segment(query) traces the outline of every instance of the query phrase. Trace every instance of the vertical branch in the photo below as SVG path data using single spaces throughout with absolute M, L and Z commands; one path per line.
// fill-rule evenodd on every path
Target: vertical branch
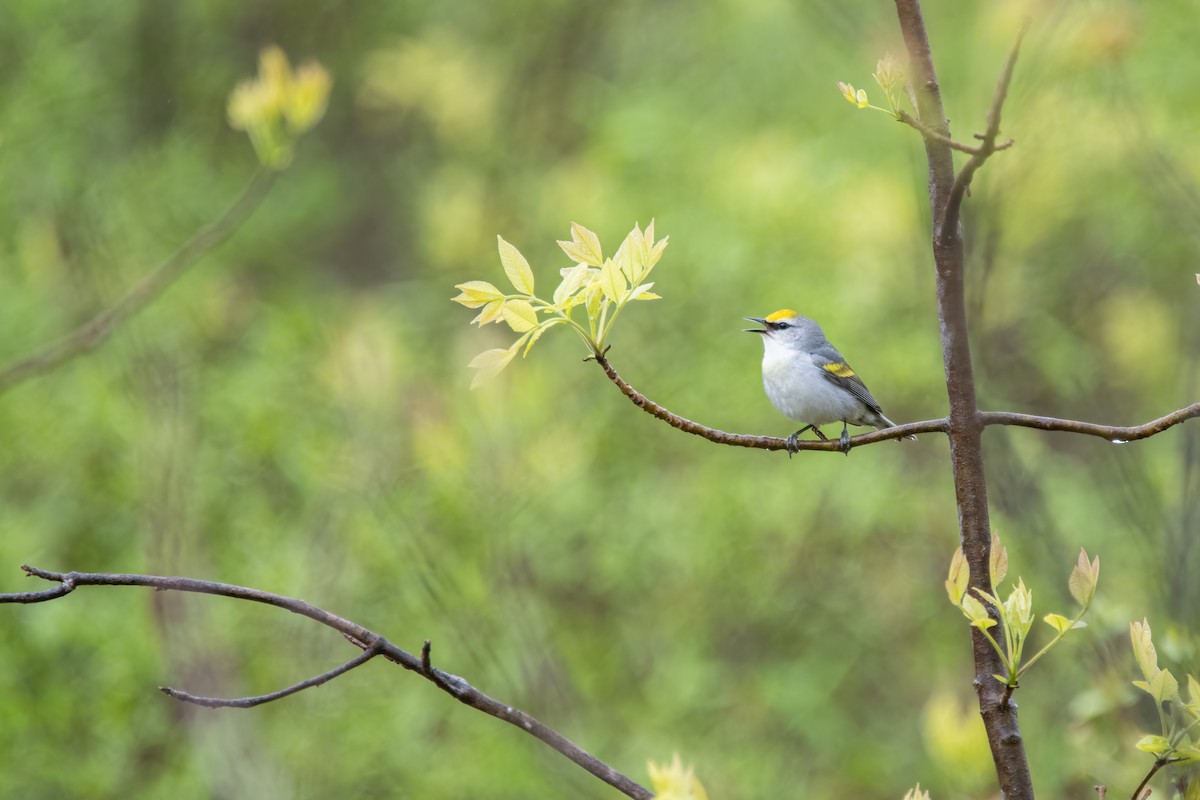
M 957 222 L 962 193 L 952 197 L 956 181 L 952 148 L 938 137 L 925 136 L 927 154 L 939 322 L 949 405 L 950 447 L 962 546 L 970 568 L 970 586 L 992 593 L 989 571 L 990 526 L 981 442 L 983 428 L 976 402 L 967 325 L 963 275 L 965 258 L 961 225 Z M 1004 672 L 998 656 L 977 629 L 972 629 L 976 690 L 1002 795 L 1007 800 L 1032 800 L 1033 792 L 1029 769 L 1017 721 L 1016 707 L 992 674 Z M 921 124 L 949 139 L 950 129 L 945 117 L 930 46 L 918 0 L 894 0 L 910 61 L 910 77 L 915 91 Z M 950 226 L 943 225 L 947 219 L 956 221 Z

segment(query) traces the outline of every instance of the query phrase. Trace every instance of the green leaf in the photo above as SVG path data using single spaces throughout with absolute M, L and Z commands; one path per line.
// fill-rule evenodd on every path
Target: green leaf
M 479 354 L 469 363 L 469 367 L 479 370 L 472 380 L 471 389 L 474 389 L 498 375 L 512 360 L 516 353 L 515 347 L 511 347 L 506 350 L 502 349 L 490 349 Z
M 536 327 L 539 323 L 536 312 L 528 302 L 518 299 L 513 299 L 504 303 L 502 311 L 503 318 L 515 332 L 522 333 L 529 331 Z
M 950 563 L 948 577 L 945 583 L 948 596 L 952 604 L 958 606 L 964 598 L 969 584 L 969 569 L 962 548 L 960 547 L 955 550 Z
M 586 299 L 586 309 L 590 321 L 596 322 L 600 317 L 602 303 L 604 299 L 604 293 L 600 285 L 599 280 L 585 291 Z
M 630 293 L 628 300 L 655 300 L 662 298 L 658 295 L 653 293 L 648 290 L 654 285 L 652 281 L 638 286 Z
M 1152 633 L 1148 622 L 1145 618 L 1141 623 L 1131 622 L 1131 639 L 1135 658 L 1147 682 L 1152 681 L 1158 671 L 1156 650 L 1152 641 Z
M 571 226 L 572 242 L 558 241 L 559 246 L 569 258 L 578 263 L 598 267 L 603 263 L 603 259 L 600 241 L 596 234 L 583 226 L 573 222 Z
M 562 270 L 563 280 L 556 289 L 553 296 L 553 302 L 556 307 L 563 307 L 564 302 L 570 298 L 585 285 L 589 278 L 591 271 L 587 265 L 582 263 Z
M 976 597 L 965 593 L 958 604 L 962 611 L 973 624 L 979 621 L 991 619 L 985 606 Z
M 546 320 L 541 323 L 533 330 L 528 339 L 523 355 L 523 357 L 527 355 L 536 341 L 550 328 L 567 321 L 560 317 L 555 317 Z
M 1153 754 L 1159 757 L 1171 752 L 1172 748 L 1167 738 L 1160 735 L 1148 735 L 1141 738 L 1135 745 L 1137 749 Z
M 503 318 L 504 299 L 492 301 L 486 304 L 481 312 L 472 322 L 481 327 L 487 324 L 501 321 Z
M 1002 545 L 1001 540 L 998 534 L 993 533 L 990 551 L 990 560 L 989 567 L 992 585 L 996 587 L 999 583 L 1003 581 L 1007 574 L 1008 564 L 1008 556 L 1006 548 Z
M 601 268 L 599 284 L 605 296 L 614 303 L 621 301 L 628 287 L 627 281 L 624 274 L 610 258 Z
M 1098 556 L 1090 563 L 1085 549 L 1081 549 L 1077 562 L 1070 576 L 1068 584 L 1071 595 L 1083 608 L 1088 606 L 1094 594 L 1098 580 L 1099 568 L 1099 560 Z
M 1189 744 L 1176 748 L 1174 755 L 1186 762 L 1195 762 L 1200 761 L 1200 747 L 1195 744 Z
M 458 295 L 451 300 L 469 308 L 478 308 L 493 300 L 502 299 L 504 295 L 491 283 L 484 281 L 471 281 L 454 286 L 462 292 Z
M 1004 676 L 999 674 L 993 673 L 992 676 L 994 678 L 1002 684 L 1007 686 L 1016 684 L 1007 676 Z
M 499 252 L 503 268 L 513 286 L 520 292 L 531 296 L 534 292 L 534 275 L 527 261 L 517 248 L 497 235 Z
M 1149 682 L 1149 686 L 1152 696 L 1160 703 L 1168 701 L 1175 701 L 1178 697 L 1178 683 L 1169 670 L 1162 668 Z
M 1063 634 L 1073 627 L 1071 620 L 1059 614 L 1051 613 L 1044 616 L 1044 621 L 1057 631 L 1058 633 Z

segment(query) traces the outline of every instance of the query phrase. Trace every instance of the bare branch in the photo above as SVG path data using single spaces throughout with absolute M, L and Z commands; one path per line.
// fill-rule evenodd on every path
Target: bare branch
M 981 152 L 981 147 L 976 145 L 970 145 L 959 142 L 929 127 L 903 110 L 899 110 L 897 120 L 912 127 L 923 135 L 926 139 L 943 144 L 955 150 L 971 155 L 975 155 Z M 997 151 L 1006 149 L 1014 143 L 1010 140 L 994 147 Z
M 246 587 L 187 578 L 131 574 L 52 572 L 25 565 L 23 569 L 28 575 L 59 583 L 57 587 L 40 592 L 0 594 L 0 603 L 29 603 L 47 601 L 69 594 L 80 586 L 139 586 L 157 589 L 217 595 L 270 605 L 307 617 L 337 631 L 353 642 L 368 643 L 364 654 L 331 672 L 263 698 L 276 699 L 340 675 L 377 654 L 423 677 L 462 703 L 510 724 L 533 736 L 598 778 L 635 800 L 650 800 L 654 795 L 636 782 L 609 766 L 527 713 L 484 694 L 460 677 L 435 668 L 429 663 L 429 644 L 423 645 L 421 657 L 414 655 L 396 646 L 378 634 L 358 624 L 301 600 Z M 238 702 L 196 697 L 176 690 L 163 690 L 170 696 L 191 702 L 211 701 L 222 706 Z M 260 698 L 245 698 L 249 701 L 268 702 Z
M 1165 765 L 1173 762 L 1170 760 L 1165 760 L 1160 758 L 1155 761 L 1151 768 L 1137 787 L 1131 796 L 1131 800 L 1144 800 L 1150 796 L 1151 792 L 1148 788 L 1148 784 L 1157 772 Z
M 381 653 L 380 649 L 373 644 L 353 659 L 327 672 L 272 693 L 250 697 L 232 699 L 198 696 L 170 687 L 163 686 L 158 689 L 169 697 L 185 702 L 212 708 L 222 707 L 239 708 L 250 708 L 289 696 L 305 689 L 321 685 L 365 663 Z
M 595 354 L 589 358 L 598 363 L 612 382 L 637 406 L 652 416 L 682 431 L 701 437 L 718 444 L 768 450 L 788 450 L 788 444 L 784 438 L 730 433 L 711 428 L 677 415 L 646 397 L 631 386 L 620 376 L 603 355 Z M 850 437 L 850 448 L 893 439 L 901 439 L 917 433 L 946 432 L 949 424 L 947 418 L 905 424 Z M 843 452 L 836 440 L 802 440 L 796 443 L 796 449 L 803 451 Z
M 26 357 L 19 359 L 0 370 L 0 394 L 29 379 L 49 372 L 63 364 L 99 346 L 122 324 L 144 309 L 160 296 L 183 274 L 203 256 L 223 242 L 249 217 L 262 201 L 274 180 L 276 172 L 260 168 L 227 211 L 216 220 L 200 229 L 170 257 L 156 268 L 114 305 L 104 310 L 63 338 Z
M 947 200 L 944 217 L 937 231 L 937 238 L 941 240 L 957 233 L 962 201 L 975 173 L 993 153 L 1012 146 L 1011 139 L 999 146 L 995 143 L 1000 127 L 1002 109 L 1012 78 L 1015 65 L 1022 42 L 1029 29 L 1030 22 L 1027 18 L 1021 27 L 1002 71 L 988 115 L 986 133 L 975 135 L 981 142 L 976 151 L 959 172 L 952 185 Z
M 1165 416 L 1138 426 L 1109 426 L 1072 420 L 1008 412 L 980 412 L 979 416 L 983 426 L 996 425 L 1020 426 L 1052 431 L 1061 431 L 1100 437 L 1116 443 L 1121 443 L 1149 438 L 1187 420 L 1200 417 L 1200 403 L 1195 403 Z

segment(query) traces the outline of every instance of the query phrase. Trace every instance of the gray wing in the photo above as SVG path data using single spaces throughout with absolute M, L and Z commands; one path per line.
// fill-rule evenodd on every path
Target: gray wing
M 813 360 L 827 380 L 845 389 L 877 415 L 882 416 L 882 409 L 863 382 L 835 349 L 830 344 L 813 353 Z

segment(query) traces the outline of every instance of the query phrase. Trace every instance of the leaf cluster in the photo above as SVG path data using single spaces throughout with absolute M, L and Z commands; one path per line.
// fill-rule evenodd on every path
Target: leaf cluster
M 525 356 L 547 329 L 559 325 L 568 325 L 579 335 L 594 356 L 604 353 L 606 340 L 619 313 L 629 302 L 662 299 L 650 290 L 654 284 L 646 280 L 668 243 L 668 237 L 655 241 L 653 219 L 643 230 L 636 224 L 612 256 L 605 258 L 598 235 L 578 223 L 571 223 L 571 241 L 557 241 L 560 247 L 574 265 L 560 269 L 561 280 L 548 301 L 535 294 L 535 276 L 527 260 L 514 245 L 497 236 L 501 264 L 515 292 L 509 293 L 486 281 L 470 281 L 455 286 L 461 293 L 452 300 L 466 307 L 481 310 L 472 322 L 477 325 L 504 322 L 520 336 L 509 348 L 487 350 L 475 357 L 468 366 L 479 370 L 472 382 L 472 389 L 492 378 L 505 368 L 522 348 Z M 576 308 L 583 308 L 587 323 L 575 318 Z
M 1002 683 L 1013 688 L 1019 686 L 1019 677 L 1065 636 L 1069 631 L 1087 626 L 1081 619 L 1090 606 L 1098 582 L 1099 557 L 1089 561 L 1086 551 L 1082 549 L 1068 582 L 1069 591 L 1079 605 L 1078 613 L 1071 619 L 1056 613 L 1045 614 L 1043 621 L 1055 630 L 1055 637 L 1031 658 L 1023 663 L 1023 651 L 1034 620 L 1032 593 L 1020 578 L 1005 600 L 976 588 L 968 592 L 969 569 L 961 547 L 954 552 L 945 586 L 950 600 L 987 639 L 1000 657 L 1006 674 L 992 676 Z M 990 574 L 993 588 L 1003 581 L 1007 573 L 1008 557 L 998 535 L 994 535 L 991 549 Z M 1002 630 L 1003 644 L 994 637 L 991 630 L 999 625 Z
M 1186 702 L 1181 696 L 1178 681 L 1168 669 L 1160 668 L 1149 622 L 1145 619 L 1141 622 L 1132 622 L 1130 626 L 1131 641 L 1135 657 L 1144 679 L 1133 681 L 1133 685 L 1150 695 L 1154 700 L 1161 727 L 1160 735 L 1148 735 L 1139 740 L 1135 747 L 1154 755 L 1159 763 L 1200 762 L 1200 746 L 1193 732 L 1200 723 L 1200 681 L 1191 675 L 1187 674 L 1188 696 Z
M 274 45 L 261 51 L 257 77 L 240 82 L 228 98 L 227 116 L 230 127 L 247 132 L 261 164 L 270 169 L 279 170 L 290 165 L 297 140 L 314 127 L 324 115 L 332 83 L 329 73 L 318 63 L 310 60 L 293 70 L 284 52 Z

